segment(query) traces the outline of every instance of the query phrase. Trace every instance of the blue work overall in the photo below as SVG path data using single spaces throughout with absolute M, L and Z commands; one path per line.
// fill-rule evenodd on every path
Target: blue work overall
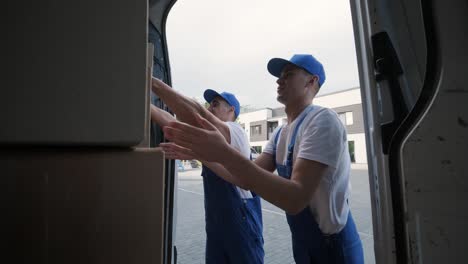
M 323 234 L 310 210 L 309 205 L 299 213 L 295 215 L 286 214 L 288 223 L 292 234 L 292 242 L 294 259 L 297 264 L 326 263 L 335 263 L 339 264 L 344 263 L 364 263 L 362 245 L 350 212 L 349 211 L 347 222 L 345 226 L 339 233 L 329 235 Z M 281 128 L 276 135 L 273 152 L 273 156 L 278 174 L 286 179 L 290 179 L 293 167 L 293 157 L 294 149 L 297 133 L 304 119 L 313 107 L 311 106 L 304 110 L 298 118 L 297 123 L 287 150 L 287 158 L 284 165 L 276 163 L 276 150 Z
M 236 263 L 254 264 L 263 263 L 264 257 L 262 229 L 263 229 L 260 198 L 252 192 L 252 198 L 241 198 L 237 187 L 225 181 L 209 169 L 204 166 L 202 172 L 205 197 L 205 214 L 207 239 L 206 244 L 206 264 L 213 264 Z

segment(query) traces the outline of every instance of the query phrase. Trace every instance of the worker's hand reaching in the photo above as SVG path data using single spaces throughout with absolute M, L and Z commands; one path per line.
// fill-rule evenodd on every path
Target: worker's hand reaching
M 202 128 L 198 128 L 181 122 L 170 122 L 168 126 L 164 127 L 165 137 L 181 147 L 182 149 L 177 149 L 176 153 L 185 154 L 189 155 L 189 152 L 183 149 L 189 149 L 194 156 L 192 157 L 199 160 L 218 162 L 221 163 L 230 156 L 228 154 L 230 148 L 224 136 L 217 130 L 215 126 L 198 114 L 196 114 L 197 121 Z M 174 151 L 174 147 L 169 150 Z
M 176 143 L 169 142 L 167 143 L 160 143 L 160 148 L 161 146 L 165 154 L 165 158 L 168 159 L 191 160 L 195 159 L 195 155 L 194 154 L 190 149 L 184 148 L 175 144 Z
M 162 87 L 166 87 L 170 89 L 173 89 L 170 87 L 162 81 L 160 79 L 153 77 L 152 78 L 152 82 L 151 89 L 157 94 L 158 94 L 157 90 Z

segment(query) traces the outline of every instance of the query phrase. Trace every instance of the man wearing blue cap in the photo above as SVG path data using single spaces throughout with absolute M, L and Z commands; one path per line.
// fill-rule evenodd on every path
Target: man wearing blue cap
M 174 141 L 177 145 L 172 144 L 164 147 L 180 154 L 189 153 L 204 161 L 211 169 L 221 165 L 226 171 L 217 174 L 227 180 L 254 191 L 263 198 L 285 210 L 292 235 L 293 252 L 295 261 L 300 264 L 319 263 L 363 263 L 363 254 L 362 245 L 348 205 L 349 189 L 350 159 L 348 151 L 346 130 L 335 112 L 329 109 L 311 104 L 314 98 L 326 79 L 324 69 L 321 63 L 311 55 L 301 54 L 293 56 L 290 60 L 277 58 L 271 59 L 268 64 L 268 71 L 277 78 L 277 100 L 285 106 L 288 122 L 275 130 L 263 153 L 253 162 L 230 150 L 216 128 L 207 120 L 198 116 L 198 122 L 204 129 L 197 128 L 183 123 L 174 122 L 165 128 L 166 137 Z M 192 138 L 201 138 L 210 140 L 201 140 L 193 144 L 186 144 Z M 279 177 L 271 172 L 277 170 Z
M 204 165 L 202 172 L 204 189 L 206 232 L 207 236 L 206 247 L 206 263 L 210 264 L 227 263 L 250 263 L 254 264 L 263 263 L 264 255 L 262 229 L 262 219 L 260 199 L 255 193 L 238 187 L 222 179 L 213 171 Z M 208 110 L 193 100 L 180 94 L 159 80 L 153 78 L 152 89 L 174 112 L 179 120 L 195 124 L 194 113 L 200 114 L 212 123 L 223 136 L 224 140 L 236 151 L 245 158 L 250 158 L 250 149 L 248 139 L 242 127 L 235 121 L 240 111 L 240 105 L 236 97 L 231 93 L 225 92 L 219 93 L 208 88 L 204 93 L 204 98 L 210 105 Z M 152 106 L 152 120 L 163 127 L 175 119 L 165 111 Z M 177 157 L 181 159 L 192 159 L 193 157 L 188 155 Z M 172 151 L 166 151 L 166 157 L 171 159 Z

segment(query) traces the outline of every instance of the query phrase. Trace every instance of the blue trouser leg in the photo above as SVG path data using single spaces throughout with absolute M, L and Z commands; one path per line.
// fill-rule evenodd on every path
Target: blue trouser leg
M 255 220 L 255 208 L 259 208 L 260 204 L 258 198 L 246 200 L 240 208 L 229 208 L 237 213 L 230 214 L 228 218 L 226 213 L 220 220 L 224 223 L 215 226 L 211 225 L 207 231 L 206 264 L 216 263 L 225 264 L 223 263 L 263 264 L 264 258 L 263 241 L 261 223 L 259 219 Z
M 262 236 L 256 236 L 247 230 L 236 230 L 236 233 L 224 232 L 217 234 L 207 234 L 206 249 L 206 255 L 205 259 L 207 264 L 225 264 L 229 263 L 256 264 L 262 264 L 264 259 L 263 240 Z M 224 237 L 219 236 L 229 236 L 229 240 Z
M 293 256 L 296 264 L 308 264 L 312 263 L 311 261 L 312 257 L 309 253 L 309 249 L 308 244 L 294 239 L 292 240 Z
M 345 227 L 338 235 L 338 244 L 335 246 L 341 248 L 342 256 L 342 263 L 359 264 L 364 263 L 364 257 L 362 243 L 360 238 L 353 218 L 350 211 L 348 218 L 347 223 Z
M 235 264 L 239 263 L 246 264 L 263 264 L 264 252 L 263 247 L 262 224 L 261 205 L 259 197 L 253 194 L 254 198 L 244 199 L 241 198 L 236 187 L 226 182 L 217 176 L 211 171 L 204 167 L 203 175 L 204 179 L 205 203 L 205 214 L 207 238 L 206 251 L 206 263 L 210 264 L 214 263 L 219 264 L 231 263 Z
M 351 213 L 349 213 L 347 223 L 343 229 L 339 233 L 331 235 L 325 235 L 321 233 L 317 226 L 316 228 L 304 228 L 302 233 L 296 233 L 292 240 L 294 259 L 297 264 L 323 263 L 342 264 L 360 264 L 364 263 L 364 258 L 362 244 L 360 239 Z M 315 227 L 316 223 L 310 222 L 310 225 Z
M 259 264 L 263 263 L 264 256 L 263 243 L 261 239 L 257 239 L 253 237 L 245 237 L 239 236 L 238 238 L 229 240 L 231 243 L 224 243 L 223 239 L 219 239 L 207 236 L 206 249 L 206 257 L 205 255 L 206 264 L 226 264 L 230 263 L 235 264 L 239 263 L 246 264 Z
M 208 264 L 223 264 L 228 263 L 227 260 L 224 249 L 223 245 L 222 240 L 218 239 L 213 235 L 207 234 L 206 247 L 205 254 L 205 263 Z
M 227 253 L 230 263 L 262 264 L 264 260 L 263 237 L 261 232 L 262 228 L 258 226 L 259 223 L 253 219 L 252 211 L 252 206 L 255 206 L 256 201 L 249 200 L 245 202 L 245 207 L 242 211 L 242 215 L 236 219 L 237 225 L 239 228 L 235 230 L 233 229 L 229 234 L 232 238 L 226 241 L 228 246 L 226 248 Z
M 324 240 L 322 252 L 325 252 L 320 257 L 318 263 L 325 263 L 348 264 L 364 264 L 364 258 L 362 244 L 360 239 L 351 213 L 349 213 L 347 223 L 343 229 L 337 234 L 332 235 L 328 236 L 324 236 Z
M 263 243 L 253 238 L 249 238 L 241 242 L 242 246 L 237 245 L 237 246 L 232 245 L 232 246 L 227 247 L 226 252 L 227 252 L 227 256 L 229 263 L 258 264 L 263 263 L 264 258 Z

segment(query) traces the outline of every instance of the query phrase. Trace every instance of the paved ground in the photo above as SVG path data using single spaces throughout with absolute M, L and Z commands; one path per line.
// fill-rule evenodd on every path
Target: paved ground
M 203 196 L 203 187 L 200 175 L 201 171 L 197 169 L 179 172 L 177 207 L 177 218 L 176 243 L 178 254 L 178 264 L 185 264 L 204 263 L 205 240 Z M 283 211 L 267 202 L 262 199 L 262 205 L 264 225 L 265 255 L 265 264 L 278 264 L 293 263 L 289 229 Z M 365 258 L 365 263 L 375 263 L 374 257 L 373 246 L 372 226 L 369 189 L 366 167 L 361 165 L 353 165 L 353 169 L 351 174 L 352 190 L 352 196 L 350 202 L 354 219 L 355 219 L 359 233 L 363 242 Z

